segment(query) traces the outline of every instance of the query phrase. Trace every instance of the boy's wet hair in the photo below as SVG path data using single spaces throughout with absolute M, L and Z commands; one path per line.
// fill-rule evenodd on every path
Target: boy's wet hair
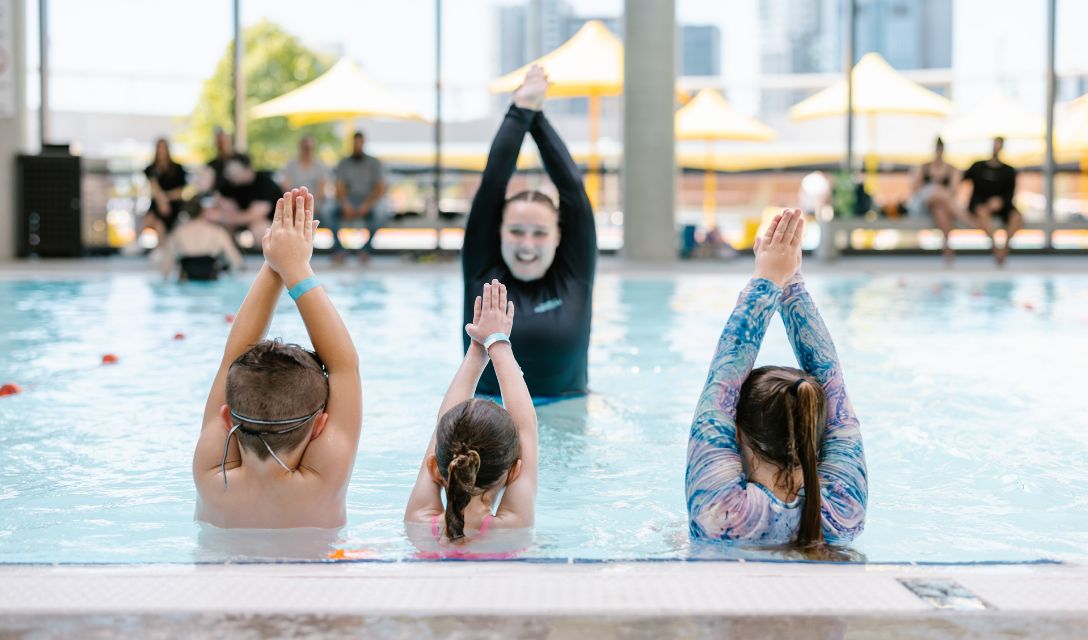
M 494 487 L 520 457 L 520 442 L 518 432 L 511 416 L 504 408 L 489 400 L 469 399 L 454 406 L 441 416 L 437 425 L 435 454 L 439 471 L 446 483 L 446 495 L 447 503 L 445 513 L 446 535 L 452 541 L 464 538 L 464 512 L 472 496 L 479 495 Z
M 226 383 L 226 401 L 232 411 L 255 420 L 274 421 L 307 416 L 326 404 L 328 397 L 328 381 L 324 366 L 316 354 L 295 344 L 286 344 L 278 340 L 265 340 L 255 344 L 232 363 L 228 371 Z M 262 440 L 278 454 L 292 451 L 310 436 L 314 416 L 302 427 L 283 434 L 270 433 L 283 427 L 242 422 L 243 429 L 236 431 L 240 446 L 257 455 L 260 460 L 268 459 L 269 453 Z M 246 431 L 263 433 L 258 435 Z
M 805 493 L 799 530 L 794 543 L 797 547 L 810 549 L 823 545 L 820 487 L 818 473 L 819 456 L 827 423 L 827 403 L 824 389 L 816 378 L 798 369 L 778 366 L 765 366 L 753 370 L 742 385 L 737 405 L 736 426 L 744 441 L 760 459 L 771 463 L 778 468 L 777 482 L 786 487 L 789 494 L 794 494 L 801 488 L 794 486 L 794 472 L 799 467 L 802 471 Z

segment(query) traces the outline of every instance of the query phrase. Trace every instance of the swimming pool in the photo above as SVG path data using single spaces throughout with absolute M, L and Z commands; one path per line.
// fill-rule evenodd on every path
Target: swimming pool
M 362 440 L 348 497 L 348 525 L 340 532 L 245 533 L 201 528 L 192 521 L 195 495 L 189 469 L 203 403 L 229 327 L 224 318 L 243 298 L 249 277 L 204 285 L 163 283 L 152 276 L 124 274 L 62 280 L 0 280 L 0 382 L 17 382 L 25 391 L 0 400 L 0 562 L 186 562 L 251 557 L 322 557 L 332 549 L 346 549 L 349 557 L 396 559 L 420 557 L 400 521 L 443 391 L 460 359 L 460 277 L 454 266 L 397 275 L 330 274 L 324 279 L 359 347 L 363 370 L 365 415 Z M 862 424 L 870 476 L 868 527 L 852 547 L 868 561 L 972 561 L 1088 560 L 1088 422 L 1083 412 L 1081 370 L 1088 357 L 1088 278 L 1079 276 L 809 276 L 809 287 L 836 339 L 851 396 Z M 682 480 L 690 419 L 718 335 L 746 277 L 731 275 L 622 276 L 602 273 L 597 282 L 589 397 L 540 408 L 541 479 L 536 530 L 531 539 L 512 542 L 526 558 L 653 559 L 748 555 L 762 558 L 765 552 L 692 546 L 688 539 Z M 758 364 L 794 362 L 778 321 L 769 332 Z M 285 295 L 271 334 L 305 342 L 303 327 Z M 117 365 L 99 364 L 105 353 L 118 354 Z

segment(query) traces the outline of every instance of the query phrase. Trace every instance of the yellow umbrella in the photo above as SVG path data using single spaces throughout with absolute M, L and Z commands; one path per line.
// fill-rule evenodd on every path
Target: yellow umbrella
M 737 153 L 733 150 L 718 149 L 711 155 L 682 147 L 678 149 L 677 162 L 681 167 L 714 171 L 747 171 L 832 163 L 839 158 L 838 154 L 811 148 L 804 148 L 793 145 L 781 145 L 773 144 L 759 150 Z
M 911 81 L 891 67 L 879 54 L 874 52 L 864 55 L 851 71 L 853 88 L 852 105 L 854 113 L 869 116 L 870 138 L 870 151 L 866 158 L 866 169 L 870 176 L 875 175 L 877 160 L 874 141 L 875 135 L 875 116 L 891 114 L 941 117 L 952 113 L 952 103 L 947 99 Z M 840 81 L 802 101 L 789 110 L 790 119 L 801 120 L 845 115 L 847 110 L 847 84 L 845 80 Z M 876 188 L 870 179 L 869 188 Z
M 702 140 L 706 142 L 707 167 L 704 171 L 704 214 L 708 228 L 712 227 L 716 208 L 716 170 L 709 167 L 715 140 L 737 140 L 766 141 L 774 139 L 776 134 L 771 128 L 755 119 L 742 115 L 733 108 L 718 91 L 705 87 L 686 105 L 675 113 L 675 134 L 679 140 Z
M 1062 111 L 1062 118 L 1055 131 L 1054 143 L 1056 155 L 1060 154 L 1063 161 L 1069 161 L 1073 158 L 1079 158 L 1080 170 L 1079 190 L 1082 195 L 1088 192 L 1088 93 L 1065 105 Z M 1087 206 L 1082 202 L 1082 210 Z
M 1061 119 L 1058 124 L 1055 131 L 1055 149 L 1066 158 L 1078 154 L 1088 154 L 1088 93 L 1064 105 L 1062 109 Z
M 621 95 L 623 88 L 623 44 L 600 20 L 592 20 L 585 23 L 573 37 L 548 54 L 492 82 L 489 87 L 492 94 L 512 92 L 519 87 L 531 66 L 540 65 L 547 71 L 550 82 L 548 95 L 552 97 L 576 97 L 587 96 L 589 100 L 589 135 L 590 147 L 589 170 L 586 179 L 587 192 L 595 208 L 599 198 L 599 158 L 596 153 L 596 145 L 599 135 L 600 97 Z
M 374 143 L 374 152 L 388 164 L 420 165 L 429 167 L 434 165 L 435 157 L 433 146 L 427 143 Z M 482 143 L 452 143 L 443 146 L 442 157 L 443 166 L 456 169 L 475 171 L 482 171 L 486 164 L 489 151 L 488 144 Z M 537 150 L 526 144 L 519 155 L 517 165 L 518 169 L 539 168 L 542 164 Z M 606 140 L 595 152 L 607 162 L 617 162 L 622 153 L 617 143 Z M 575 162 L 587 162 L 589 154 L 586 143 L 575 142 L 568 148 Z
M 1042 139 L 1045 134 L 1045 122 L 1042 116 L 1028 112 L 1004 93 L 996 92 L 974 108 L 948 124 L 941 131 L 942 136 L 948 141 L 969 140 L 987 140 L 999 137 L 1010 139 Z
M 553 51 L 534 61 L 493 81 L 488 88 L 493 93 L 510 93 L 520 86 L 528 70 L 534 65 L 541 65 L 548 73 L 551 81 L 547 95 L 555 97 L 606 96 L 621 95 L 623 88 L 623 44 L 600 20 L 592 20 L 585 23 L 575 35 Z
M 249 114 L 256 119 L 285 116 L 292 127 L 335 121 L 343 121 L 361 117 L 375 117 L 423 121 L 423 117 L 405 106 L 392 94 L 372 80 L 355 62 L 347 58 L 342 58 L 328 71 L 314 80 L 294 90 L 252 108 Z

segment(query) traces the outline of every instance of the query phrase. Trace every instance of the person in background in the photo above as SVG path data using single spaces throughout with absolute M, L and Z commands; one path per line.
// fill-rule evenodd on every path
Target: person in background
M 305 185 L 315 198 L 315 211 L 319 214 L 325 210 L 326 200 L 326 191 L 329 181 L 329 170 L 317 156 L 315 140 L 312 135 L 304 135 L 298 141 L 298 156 L 290 160 L 284 168 L 281 177 L 281 187 L 286 190 L 296 189 Z
M 936 142 L 933 160 L 917 167 L 912 173 L 912 195 L 907 206 L 908 214 L 913 217 L 921 217 L 927 214 L 931 215 L 943 234 L 943 253 L 946 261 L 951 262 L 954 256 L 949 244 L 949 236 L 956 218 L 968 223 L 967 214 L 956 203 L 955 196 L 960 180 L 960 172 L 954 167 L 943 160 L 944 144 L 939 137 Z
M 803 176 L 798 195 L 800 207 L 805 213 L 814 217 L 819 220 L 824 208 L 831 203 L 832 185 L 826 174 L 821 171 L 813 171 Z
M 180 214 L 184 208 L 183 191 L 187 183 L 187 177 L 184 168 L 171 157 L 168 141 L 163 138 L 156 140 L 155 159 L 144 171 L 150 185 L 151 197 L 151 205 L 143 220 L 143 229 L 149 228 L 155 231 L 159 238 L 160 243 L 176 225 Z
M 295 189 L 306 186 L 315 199 L 315 212 L 323 219 L 328 220 L 333 218 L 332 213 L 329 208 L 332 201 L 329 197 L 329 191 L 332 186 L 330 169 L 321 161 L 316 152 L 316 143 L 313 135 L 302 135 L 298 142 L 298 156 L 288 161 L 279 177 L 281 188 L 286 190 Z
M 335 169 L 336 191 L 337 205 L 334 212 L 331 228 L 334 240 L 334 261 L 342 262 L 344 249 L 338 236 L 339 230 L 346 226 L 365 226 L 368 231 L 368 238 L 362 249 L 361 260 L 367 261 L 372 250 L 373 238 L 381 223 L 376 208 L 386 189 L 383 166 L 380 160 L 364 153 L 365 137 L 364 132 L 356 131 L 353 137 L 353 150 L 351 155 L 342 159 Z
M 974 223 L 990 237 L 995 258 L 999 266 L 1003 265 L 1009 254 L 1012 238 L 1023 226 L 1022 214 L 1016 208 L 1013 202 L 1016 188 L 1017 170 L 1000 160 L 999 156 L 1003 148 L 1004 138 L 998 137 L 993 140 L 993 152 L 991 158 L 976 162 L 964 173 L 963 180 L 972 182 L 972 190 L 969 201 L 968 208 Z M 1004 225 L 1006 233 L 1004 247 L 998 247 L 994 237 L 995 219 L 1000 219 Z
M 232 137 L 219 127 L 215 127 L 214 132 L 214 142 L 216 149 L 216 156 L 206 164 L 207 168 L 211 170 L 211 177 L 212 183 L 206 191 L 211 192 L 217 192 L 227 183 L 223 172 L 228 161 L 244 154 L 235 154 Z
M 721 335 L 693 419 L 688 446 L 686 484 L 690 536 L 695 540 L 748 542 L 766 546 L 787 544 L 817 558 L 832 552 L 825 545 L 844 545 L 860 534 L 864 527 L 868 493 L 867 470 L 859 423 L 848 397 L 832 338 L 806 288 L 800 271 L 803 222 L 800 209 L 778 215 L 755 245 L 755 275 L 742 291 Z M 767 366 L 752 370 L 763 339 L 776 311 L 780 314 L 800 368 Z
M 216 200 L 212 197 L 206 197 L 197 202 L 198 206 L 192 207 L 189 220 L 180 224 L 168 235 L 162 246 L 160 270 L 166 279 L 177 269 L 179 273 L 179 279 L 183 281 L 200 280 L 216 280 L 220 272 L 226 269 L 237 271 L 243 269 L 244 261 L 229 233 L 221 226 L 204 219 L 205 208 L 213 208 Z
M 224 167 L 224 184 L 219 190 L 218 208 L 215 221 L 225 226 L 232 234 L 240 230 L 248 229 L 257 240 L 262 236 L 272 217 L 275 204 L 283 192 L 267 171 L 257 171 L 250 165 L 248 157 L 240 155 L 230 159 Z

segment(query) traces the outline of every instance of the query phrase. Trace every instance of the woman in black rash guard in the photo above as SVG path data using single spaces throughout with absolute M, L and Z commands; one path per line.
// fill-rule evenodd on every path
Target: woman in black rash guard
M 511 338 L 528 387 L 536 403 L 587 393 L 587 366 L 597 245 L 593 212 L 579 172 L 563 142 L 541 112 L 548 81 L 542 69 L 534 65 L 513 97 L 513 101 L 495 138 L 466 225 L 462 254 L 465 323 L 472 322 L 474 301 L 483 284 L 497 278 L 507 286 L 509 300 L 514 303 L 518 322 Z M 545 169 L 559 193 L 558 210 L 547 195 L 529 190 L 507 198 L 506 192 L 526 132 L 533 136 Z M 477 394 L 499 396 L 495 373 L 489 366 L 478 383 Z M 464 346 L 467 350 L 470 341 L 466 334 Z

